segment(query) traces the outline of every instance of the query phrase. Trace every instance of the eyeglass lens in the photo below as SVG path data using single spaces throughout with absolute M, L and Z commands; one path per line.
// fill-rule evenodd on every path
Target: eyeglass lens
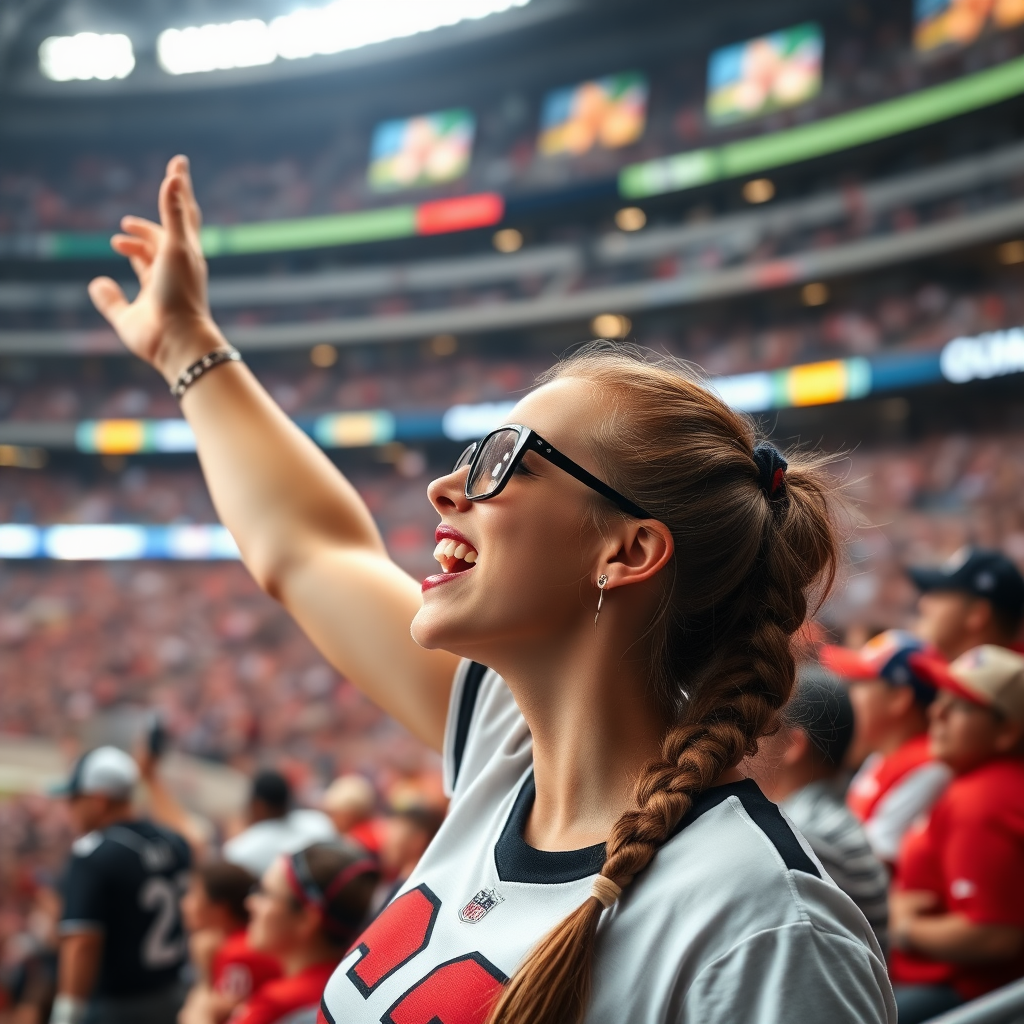
M 496 490 L 508 471 L 519 437 L 519 431 L 512 429 L 498 430 L 486 438 L 472 469 L 466 487 L 466 496 L 473 498 L 486 496 Z

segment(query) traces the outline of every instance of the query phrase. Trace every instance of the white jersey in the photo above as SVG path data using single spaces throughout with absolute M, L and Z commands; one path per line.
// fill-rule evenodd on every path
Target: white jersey
M 291 811 L 281 818 L 268 819 L 255 823 L 225 843 L 223 847 L 224 860 L 245 868 L 258 879 L 278 856 L 297 852 L 314 843 L 335 841 L 338 837 L 337 830 L 330 818 L 321 811 L 301 808 Z
M 699 796 L 673 836 L 600 922 L 586 1024 L 767 1024 L 802 1021 L 896 1024 L 896 1012 L 880 949 L 862 913 L 825 875 L 809 848 L 751 780 L 714 788 Z M 326 987 L 321 1014 L 329 1024 L 483 1024 L 501 987 L 540 938 L 587 898 L 604 859 L 604 845 L 568 852 L 542 852 L 527 845 L 522 835 L 534 798 L 531 734 L 504 681 L 493 672 L 465 662 L 455 680 L 444 745 L 445 778 L 452 800 L 448 818 L 410 878 L 341 963 Z

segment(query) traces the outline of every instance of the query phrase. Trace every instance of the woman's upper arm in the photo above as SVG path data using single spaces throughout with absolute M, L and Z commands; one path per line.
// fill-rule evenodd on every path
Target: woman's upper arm
M 374 702 L 435 750 L 441 750 L 451 689 L 460 658 L 446 651 L 422 649 L 413 639 L 409 628 L 421 602 L 420 585 L 383 553 L 363 547 L 336 545 L 323 542 L 293 564 L 280 580 L 278 597 L 326 658 Z

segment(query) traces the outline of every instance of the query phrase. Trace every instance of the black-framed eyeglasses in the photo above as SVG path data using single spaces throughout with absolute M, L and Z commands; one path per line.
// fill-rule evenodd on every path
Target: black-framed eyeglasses
M 533 451 L 611 501 L 628 514 L 640 519 L 656 518 L 629 499 L 600 480 L 556 449 L 530 428 L 517 424 L 508 424 L 488 433 L 479 441 L 471 444 L 462 452 L 455 464 L 453 473 L 469 465 L 465 488 L 465 497 L 472 501 L 482 501 L 495 497 L 503 490 L 515 469 L 528 451 Z

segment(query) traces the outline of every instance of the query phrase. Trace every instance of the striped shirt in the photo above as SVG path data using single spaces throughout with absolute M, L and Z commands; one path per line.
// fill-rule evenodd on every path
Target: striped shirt
M 888 871 L 872 851 L 863 827 L 845 804 L 844 786 L 841 777 L 813 782 L 783 800 L 780 805 L 805 838 L 833 881 L 849 896 L 866 917 L 882 948 L 887 949 L 887 898 L 889 882 Z

